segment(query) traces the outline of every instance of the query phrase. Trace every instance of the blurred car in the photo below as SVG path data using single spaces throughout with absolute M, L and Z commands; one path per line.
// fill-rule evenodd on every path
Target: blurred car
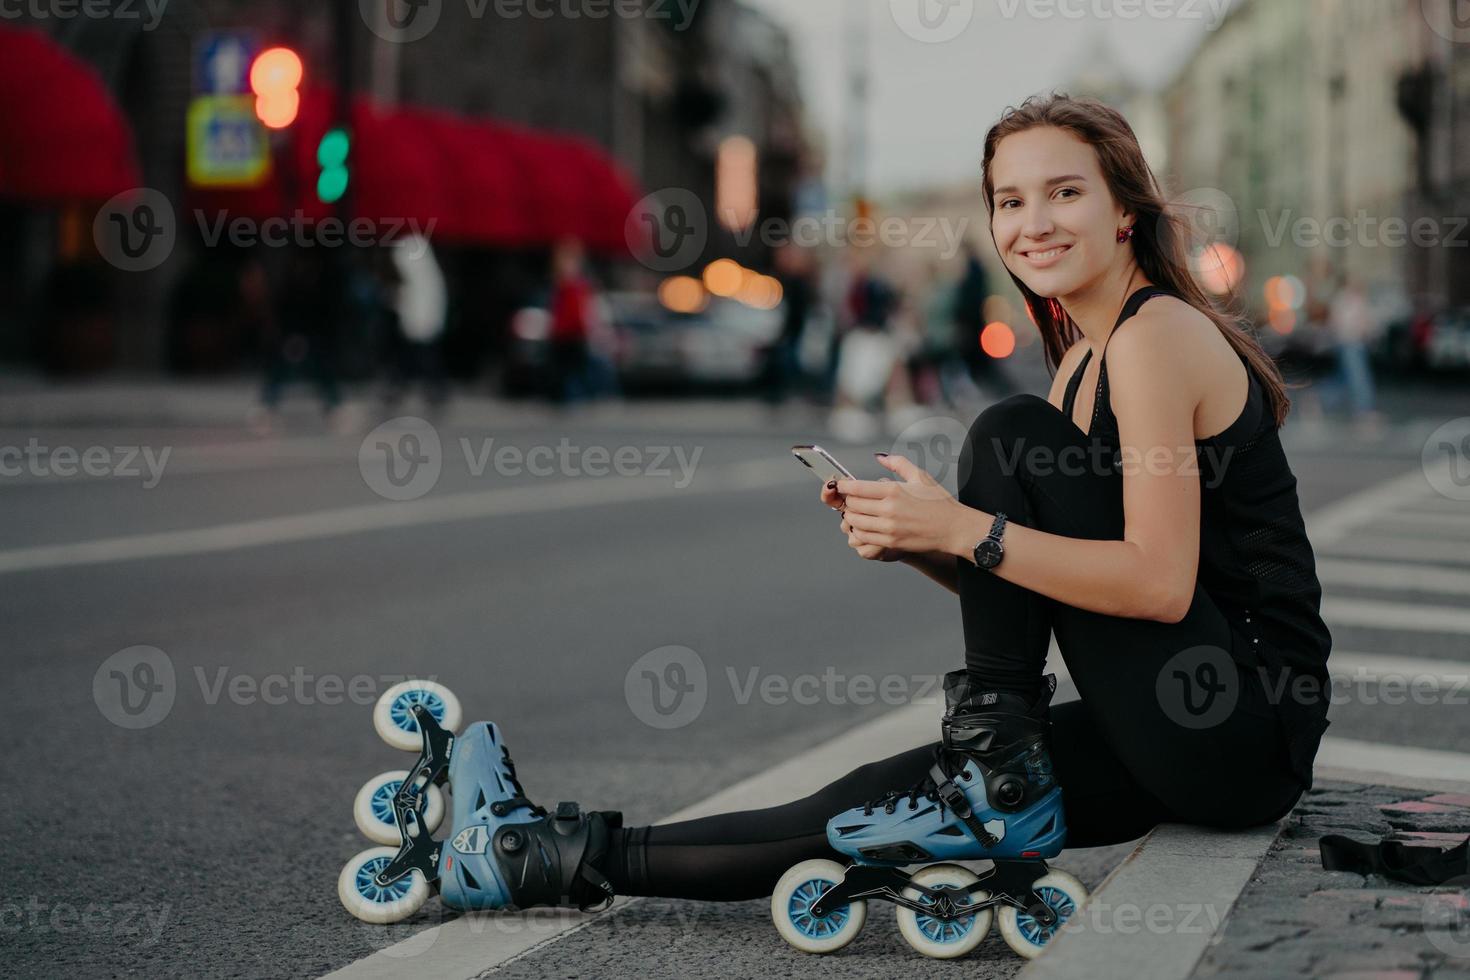
M 618 376 L 623 389 L 646 388 L 742 387 L 754 384 L 761 376 L 767 350 L 778 336 L 782 325 L 782 309 L 758 309 L 734 300 L 714 297 L 700 313 L 678 314 L 667 310 L 652 296 L 613 293 L 609 298 L 619 336 Z

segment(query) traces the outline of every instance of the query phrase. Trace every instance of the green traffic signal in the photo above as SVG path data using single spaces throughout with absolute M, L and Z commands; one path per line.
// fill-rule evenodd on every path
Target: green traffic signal
M 343 197 L 349 184 L 348 160 L 350 149 L 350 137 L 345 129 L 339 127 L 327 130 L 319 143 L 316 156 L 321 169 L 317 184 L 317 195 L 323 203 L 335 203 Z

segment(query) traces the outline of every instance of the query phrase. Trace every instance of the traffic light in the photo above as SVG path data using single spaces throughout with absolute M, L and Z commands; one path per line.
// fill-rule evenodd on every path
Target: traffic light
M 317 196 L 323 203 L 331 204 L 340 200 L 346 192 L 350 179 L 348 163 L 350 150 L 350 137 L 348 131 L 341 127 L 334 127 L 324 134 L 317 148 L 317 161 L 320 167 L 317 183 Z
M 284 129 L 296 119 L 300 106 L 299 87 L 303 78 L 303 66 L 300 57 L 291 49 L 284 47 L 274 47 L 262 51 L 252 63 L 249 76 L 251 90 L 256 97 L 255 112 L 262 124 L 271 129 Z

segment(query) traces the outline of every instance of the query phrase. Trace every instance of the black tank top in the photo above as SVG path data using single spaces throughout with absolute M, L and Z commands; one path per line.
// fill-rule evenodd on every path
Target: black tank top
M 1328 671 L 1331 635 L 1320 615 L 1321 590 L 1291 471 L 1259 378 L 1245 356 L 1239 355 L 1248 375 L 1248 395 L 1240 415 L 1219 434 L 1195 442 L 1201 481 L 1201 519 L 1198 582 L 1228 617 L 1234 640 L 1232 656 L 1247 667 L 1265 666 L 1273 683 L 1281 684 L 1279 670 L 1311 676 L 1320 687 L 1306 697 L 1294 697 L 1289 686 L 1280 691 L 1278 708 L 1291 743 L 1291 765 L 1307 786 L 1311 781 L 1311 758 L 1326 722 Z M 1152 296 L 1176 294 L 1160 286 L 1143 286 L 1130 295 L 1104 346 L 1089 434 L 1113 451 L 1115 465 L 1121 461 L 1117 422 L 1108 399 L 1106 350 L 1112 334 Z M 1063 409 L 1070 420 L 1081 378 L 1092 353 L 1089 349 L 1067 385 Z

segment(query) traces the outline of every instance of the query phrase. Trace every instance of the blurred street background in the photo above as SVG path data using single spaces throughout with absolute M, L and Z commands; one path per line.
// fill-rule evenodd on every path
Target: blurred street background
M 9 706 L 0 727 L 15 756 L 0 799 L 13 827 L 0 838 L 6 975 L 321 976 L 443 922 L 437 904 L 399 928 L 368 928 L 345 915 L 332 888 L 343 860 L 364 846 L 348 814 L 366 777 L 406 764 L 373 735 L 371 703 L 402 676 L 433 676 L 459 693 L 468 717 L 501 723 L 530 796 L 624 810 L 634 825 L 663 818 L 905 706 L 963 655 L 956 600 L 906 569 L 856 561 L 788 447 L 821 442 L 861 477 L 878 477 L 873 450 L 906 454 L 952 488 L 959 443 L 977 413 L 1006 394 L 1048 391 L 1039 335 L 993 247 L 980 191 L 981 140 L 1005 106 L 1052 89 L 1103 98 L 1128 117 L 1171 203 L 1192 222 L 1194 272 L 1211 293 L 1243 312 L 1294 388 L 1283 436 L 1312 535 L 1344 696 L 1334 703 L 1330 768 L 1339 775 L 1409 759 L 1470 782 L 1464 691 L 1470 656 L 1470 36 L 1453 0 L 1250 0 L 1150 5 L 913 0 L 0 0 L 0 587 Z M 805 959 L 778 941 L 764 905 L 646 901 L 502 967 L 504 976 L 925 976 L 945 968 L 906 949 L 885 912 L 843 958 Z M 672 726 L 634 692 L 641 663 L 672 648 L 705 671 L 699 710 Z M 1057 863 L 1095 887 L 1129 848 L 1066 853 Z M 1012 976 L 1021 963 L 992 938 L 967 967 L 977 976 Z M 454 974 L 434 946 L 394 954 L 424 977 Z M 1383 678 L 1431 678 L 1429 700 L 1384 698 Z M 855 697 L 850 681 L 893 677 L 900 695 Z M 815 700 L 795 695 L 793 681 L 835 675 Z M 1431 962 L 1470 971 L 1462 950 Z

